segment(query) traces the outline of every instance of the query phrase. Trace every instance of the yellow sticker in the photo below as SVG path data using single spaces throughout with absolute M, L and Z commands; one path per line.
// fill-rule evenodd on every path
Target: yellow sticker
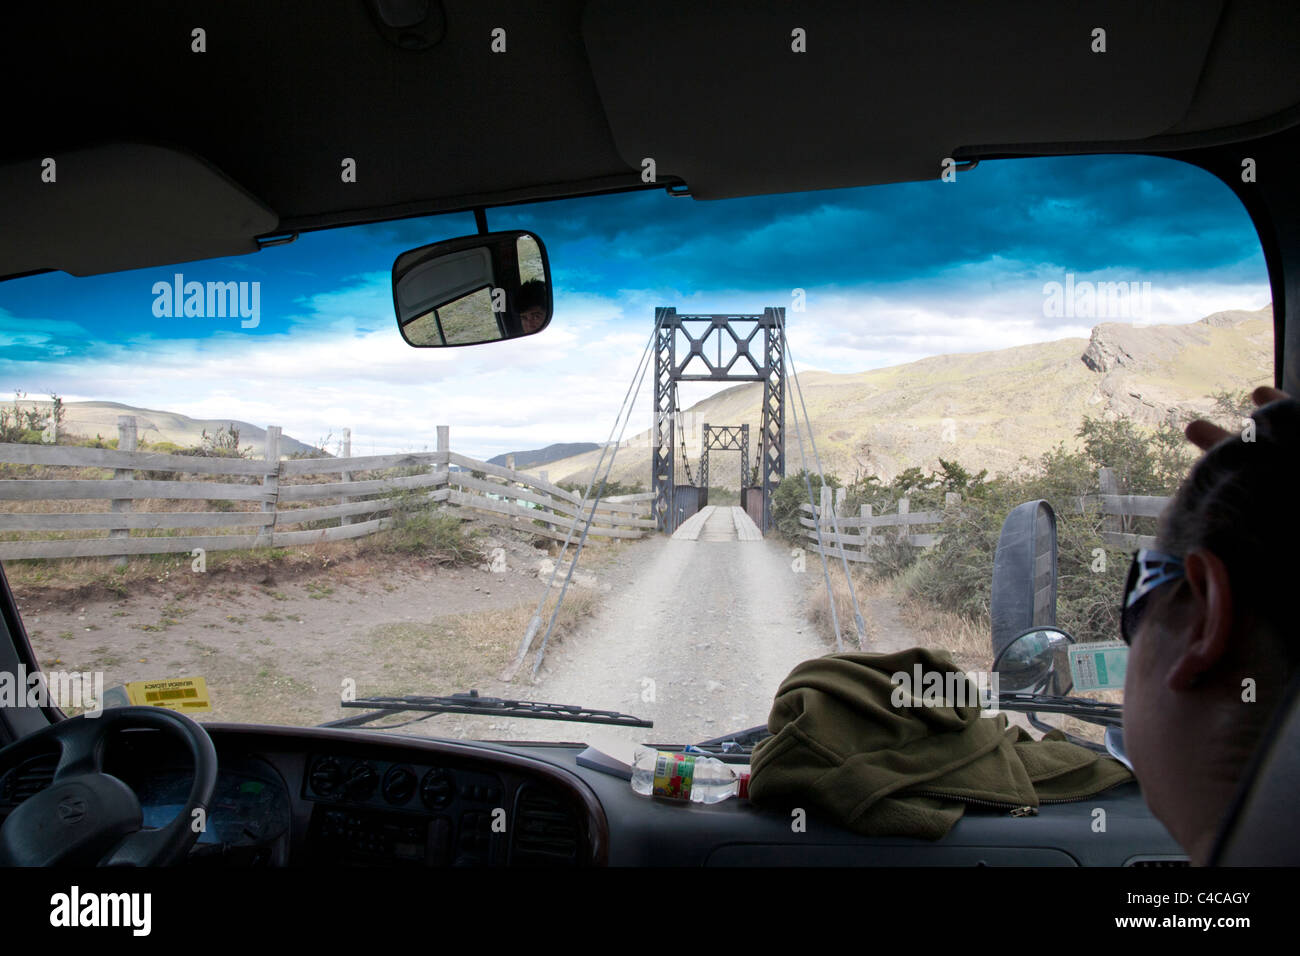
M 128 682 L 125 687 L 130 704 L 135 705 L 158 706 L 188 713 L 212 710 L 205 679 L 200 676 L 162 680 Z

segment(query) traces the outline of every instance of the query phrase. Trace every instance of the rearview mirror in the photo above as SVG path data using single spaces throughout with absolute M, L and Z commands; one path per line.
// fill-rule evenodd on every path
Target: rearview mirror
M 403 253 L 394 262 L 392 273 L 393 298 L 399 331 L 406 342 L 413 347 L 440 347 L 472 345 L 530 335 L 545 329 L 552 316 L 552 298 L 548 260 L 541 240 L 529 232 L 513 231 L 470 236 L 439 242 Z

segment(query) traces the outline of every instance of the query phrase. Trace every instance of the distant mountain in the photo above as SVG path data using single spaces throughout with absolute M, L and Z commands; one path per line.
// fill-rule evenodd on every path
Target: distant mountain
M 513 452 L 515 467 L 519 469 L 542 466 L 552 462 L 593 451 L 598 451 L 602 445 L 589 442 L 579 442 L 575 443 L 556 443 L 540 449 Z M 488 463 L 506 467 L 508 454 L 502 454 L 489 459 Z
M 107 440 L 118 436 L 117 416 L 132 415 L 136 418 L 138 440 L 142 442 L 169 442 L 185 447 L 200 445 L 204 429 L 210 434 L 233 425 L 239 430 L 240 448 L 251 446 L 254 457 L 264 455 L 266 435 L 265 429 L 247 422 L 226 418 L 200 420 L 176 413 L 135 407 L 113 402 L 67 402 L 63 432 L 93 438 L 98 435 Z M 282 434 L 280 448 L 282 456 L 312 451 L 313 446 Z M 48 412 L 51 402 L 25 399 L 20 403 L 24 407 L 36 406 Z
M 1130 418 L 1145 426 L 1180 422 L 1188 413 L 1205 414 L 1214 410 L 1213 392 L 1272 384 L 1274 332 L 1271 306 L 1257 311 L 1223 311 L 1188 324 L 1148 326 L 1106 322 L 1093 328 L 1090 339 L 1072 338 L 987 352 L 940 355 L 902 365 L 849 374 L 808 371 L 799 375 L 822 468 L 847 480 L 860 471 L 888 481 L 908 466 L 936 469 L 940 457 L 995 474 L 1015 470 L 1023 457 L 1033 458 L 1063 441 L 1072 446 L 1083 417 Z M 762 383 L 745 383 L 719 392 L 684 411 L 686 453 L 693 471 L 698 467 L 703 423 L 750 426 L 751 465 L 760 435 Z M 650 484 L 650 432 L 645 430 L 619 447 L 610 478 Z M 598 456 L 583 454 L 547 464 L 551 481 L 588 481 Z M 736 452 L 713 452 L 710 456 L 711 484 L 736 488 L 740 475 Z M 785 451 L 787 475 L 797 472 L 803 463 L 787 394 Z M 812 451 L 805 427 L 803 442 L 812 468 Z

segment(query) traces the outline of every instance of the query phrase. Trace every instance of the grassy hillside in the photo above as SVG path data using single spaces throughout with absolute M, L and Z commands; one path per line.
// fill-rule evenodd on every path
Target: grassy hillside
M 1063 441 L 1071 446 L 1082 417 L 1129 418 L 1148 426 L 1210 411 L 1214 392 L 1272 383 L 1273 331 L 1271 306 L 1255 312 L 1237 311 L 1217 313 L 1190 324 L 1139 327 L 1109 322 L 1093 328 L 1090 339 L 1074 338 L 987 352 L 935 356 L 903 365 L 851 374 L 806 371 L 799 376 L 822 467 L 849 479 L 859 471 L 890 480 L 907 466 L 936 467 L 940 457 L 994 473 L 1014 471 L 1024 456 L 1035 456 Z M 762 385 L 749 382 L 721 391 L 685 411 L 687 453 L 693 470 L 698 466 L 702 424 L 750 425 L 752 449 L 759 437 Z M 618 452 L 611 478 L 650 485 L 650 432 L 630 438 Z M 550 480 L 587 481 L 598 455 L 591 452 L 547 464 Z M 735 486 L 739 473 L 737 452 L 711 454 L 711 484 Z M 794 426 L 795 402 L 786 397 L 786 473 L 794 473 L 804 464 Z M 812 451 L 804 429 L 804 451 L 811 467 Z M 648 412 L 651 399 L 643 393 L 641 402 Z
M 239 430 L 241 447 L 252 446 L 254 456 L 263 455 L 266 433 L 264 428 L 234 419 L 193 419 L 177 413 L 134 407 L 118 403 L 98 402 L 70 402 L 65 404 L 66 414 L 63 432 L 93 438 L 98 435 L 106 439 L 117 438 L 117 416 L 132 415 L 136 416 L 138 439 L 145 443 L 171 442 L 184 448 L 201 444 L 203 430 L 211 434 L 234 423 Z M 286 435 L 282 435 L 280 449 L 284 456 L 310 451 L 312 446 Z M 24 398 L 20 403 L 23 408 L 38 407 L 47 415 L 51 402 Z

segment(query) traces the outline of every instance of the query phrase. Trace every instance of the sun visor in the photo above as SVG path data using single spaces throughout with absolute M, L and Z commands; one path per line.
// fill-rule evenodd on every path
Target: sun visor
M 624 160 L 637 167 L 653 158 L 657 176 L 680 176 L 698 199 L 938 178 L 944 159 L 962 145 L 1062 141 L 1133 141 L 1157 135 L 1178 124 L 1192 104 L 1223 5 L 1221 0 L 1148 0 L 1075 5 L 937 0 L 925 4 L 834 2 L 803 6 L 782 2 L 668 0 L 652 4 L 594 0 L 583 13 L 584 41 L 617 147 Z
M 105 145 L 49 155 L 0 166 L 0 277 L 42 270 L 62 270 L 76 277 L 254 252 L 258 247 L 253 237 L 275 231 L 279 222 L 276 214 L 220 172 L 194 156 L 166 147 L 134 143 Z

